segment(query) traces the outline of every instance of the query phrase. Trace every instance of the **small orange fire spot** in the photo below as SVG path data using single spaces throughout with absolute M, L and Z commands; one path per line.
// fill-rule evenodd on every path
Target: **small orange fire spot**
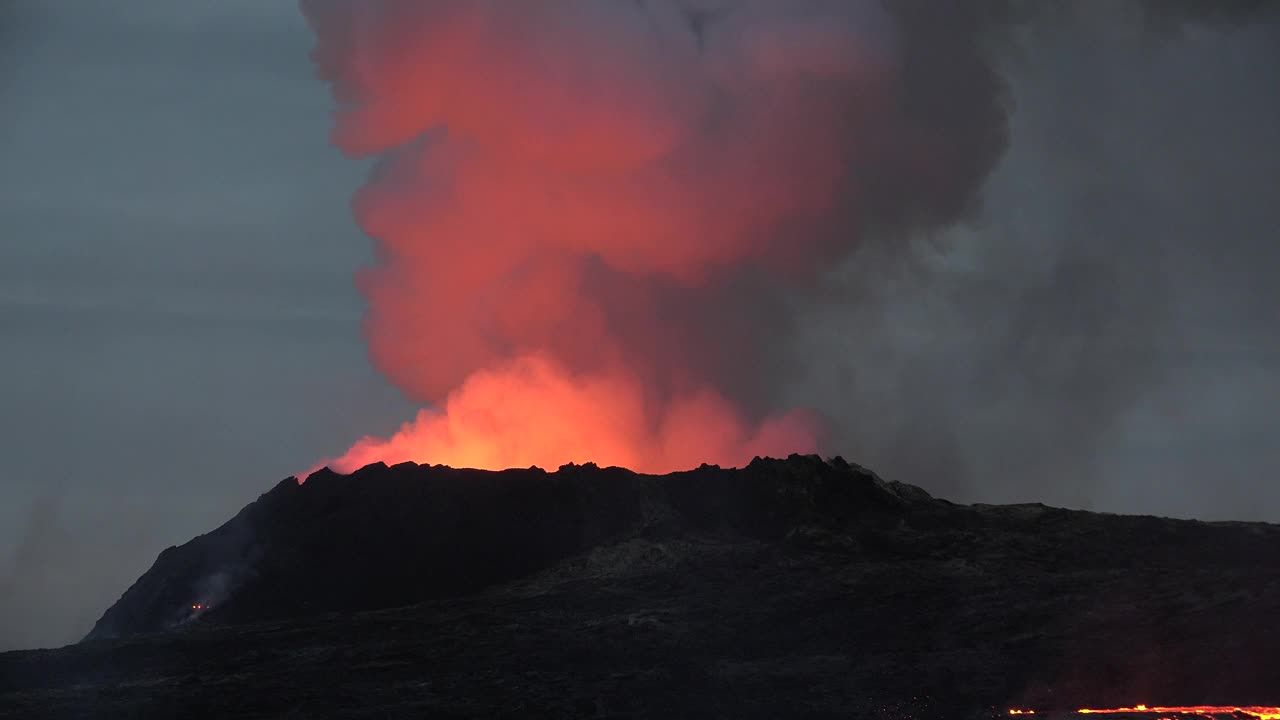
M 1142 703 L 1128 707 L 1106 708 L 1082 708 L 1075 711 L 1077 715 L 1099 715 L 1120 714 L 1131 715 L 1148 714 L 1158 716 L 1153 720 L 1173 720 L 1190 716 L 1199 716 L 1207 718 L 1234 718 L 1240 720 L 1280 720 L 1280 707 L 1264 706 L 1149 706 Z M 1016 708 L 1007 710 L 1009 715 L 1035 715 L 1037 710 Z
M 1280 707 L 1246 706 L 1148 706 L 1143 703 L 1130 707 L 1096 709 L 1098 708 L 1083 708 L 1075 711 L 1079 714 L 1149 714 L 1167 716 L 1179 716 L 1195 715 L 1207 717 L 1224 717 L 1247 718 L 1254 720 L 1280 720 Z

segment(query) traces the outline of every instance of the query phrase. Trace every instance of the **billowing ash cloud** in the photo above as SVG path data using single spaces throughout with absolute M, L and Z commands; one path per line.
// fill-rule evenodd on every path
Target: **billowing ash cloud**
M 406 460 L 492 467 L 587 460 L 655 470 L 815 449 L 821 429 L 813 416 L 778 406 L 775 347 L 792 321 L 789 303 L 873 231 L 880 237 L 949 224 L 973 209 L 978 188 L 1005 145 L 1007 108 L 1003 84 L 985 60 L 978 38 L 996 8 L 974 9 L 966 3 L 888 3 L 835 0 L 439 0 L 302 0 L 302 6 L 317 36 L 314 61 L 338 103 L 332 140 L 352 157 L 376 156 L 377 166 L 353 203 L 360 225 L 376 241 L 379 261 L 357 279 L 370 304 L 365 330 L 375 364 L 410 397 L 431 407 L 388 442 L 368 437 L 333 465 L 345 471 L 371 460 Z

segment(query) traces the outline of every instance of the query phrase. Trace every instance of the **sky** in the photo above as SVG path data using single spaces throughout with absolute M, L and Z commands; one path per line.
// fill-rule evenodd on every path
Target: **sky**
M 344 158 L 329 142 L 331 99 L 307 59 L 314 38 L 292 0 L 137 1 L 115 6 L 69 0 L 0 1 L 0 486 L 0 650 L 76 641 L 163 549 L 212 529 L 280 480 L 370 434 L 388 434 L 417 408 L 372 369 L 359 329 L 364 303 L 351 276 L 374 257 L 351 215 L 351 197 L 368 172 L 367 162 Z M 1236 23 L 1151 28 L 1124 11 L 1049 10 L 993 43 L 1012 107 L 1009 147 L 983 187 L 982 204 L 967 221 L 925 236 L 868 241 L 825 276 L 817 293 L 796 298 L 798 320 L 773 353 L 778 384 L 789 403 L 819 410 L 833 427 L 823 449 L 957 501 L 1044 503 L 1115 512 L 1280 521 L 1280 325 L 1279 321 L 1280 219 L 1280 26 L 1272 13 Z
M 309 66 L 310 34 L 292 2 L 178 3 L 142 0 L 122 6 L 79 2 L 20 2 L 6 5 L 0 108 L 0 423 L 5 459 L 0 476 L 0 648 L 74 641 L 150 565 L 158 551 L 213 528 L 279 481 L 366 431 L 394 428 L 411 408 L 369 368 L 358 331 L 362 302 L 350 278 L 371 252 L 350 217 L 349 196 L 365 171 L 328 146 L 328 96 Z

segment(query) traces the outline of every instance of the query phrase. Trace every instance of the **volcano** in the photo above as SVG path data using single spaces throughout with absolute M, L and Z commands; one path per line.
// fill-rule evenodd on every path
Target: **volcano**
M 494 472 L 412 464 L 367 466 L 348 476 L 321 469 L 301 482 L 287 478 L 218 529 L 165 551 L 76 646 L 0 654 L 0 717 L 764 717 L 967 718 L 1008 717 L 1010 709 L 1069 718 L 1076 708 L 1272 706 L 1279 702 L 1280 526 L 1109 515 L 1031 505 L 957 505 L 838 458 L 794 455 L 784 460 L 758 458 L 739 470 L 711 466 L 660 476 L 586 464 Z

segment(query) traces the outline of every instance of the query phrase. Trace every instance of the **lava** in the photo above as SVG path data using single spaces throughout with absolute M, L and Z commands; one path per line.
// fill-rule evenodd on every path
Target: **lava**
M 547 359 L 530 357 L 496 371 L 477 372 L 449 397 L 443 411 L 424 410 L 388 440 L 368 436 L 355 444 L 345 455 L 328 463 L 335 471 L 347 473 L 374 462 L 429 461 L 453 466 L 489 469 L 534 465 L 553 468 L 570 461 L 627 467 L 640 472 L 662 473 L 675 468 L 687 469 L 705 462 L 727 466 L 745 465 L 753 456 L 814 452 L 815 423 L 802 411 L 781 415 L 754 426 L 743 421 L 730 403 L 710 389 L 673 400 L 654 429 L 646 425 L 642 385 L 621 375 L 572 376 Z
M 1130 707 L 1098 709 L 1092 708 L 1083 708 L 1075 711 L 1079 714 L 1142 714 L 1165 715 L 1188 715 L 1210 717 L 1229 717 L 1250 718 L 1254 720 L 1280 720 L 1280 707 L 1246 706 L 1149 706 L 1140 704 Z
M 1211 718 L 1232 718 L 1254 720 L 1280 720 L 1280 706 L 1213 706 L 1209 705 L 1195 706 L 1149 706 L 1142 703 L 1133 706 L 1112 708 L 1083 708 L 1073 711 L 1077 715 L 1158 715 L 1160 720 L 1171 720 L 1175 717 L 1193 716 Z M 1034 715 L 1037 711 L 1030 709 L 1009 709 L 1008 715 Z

